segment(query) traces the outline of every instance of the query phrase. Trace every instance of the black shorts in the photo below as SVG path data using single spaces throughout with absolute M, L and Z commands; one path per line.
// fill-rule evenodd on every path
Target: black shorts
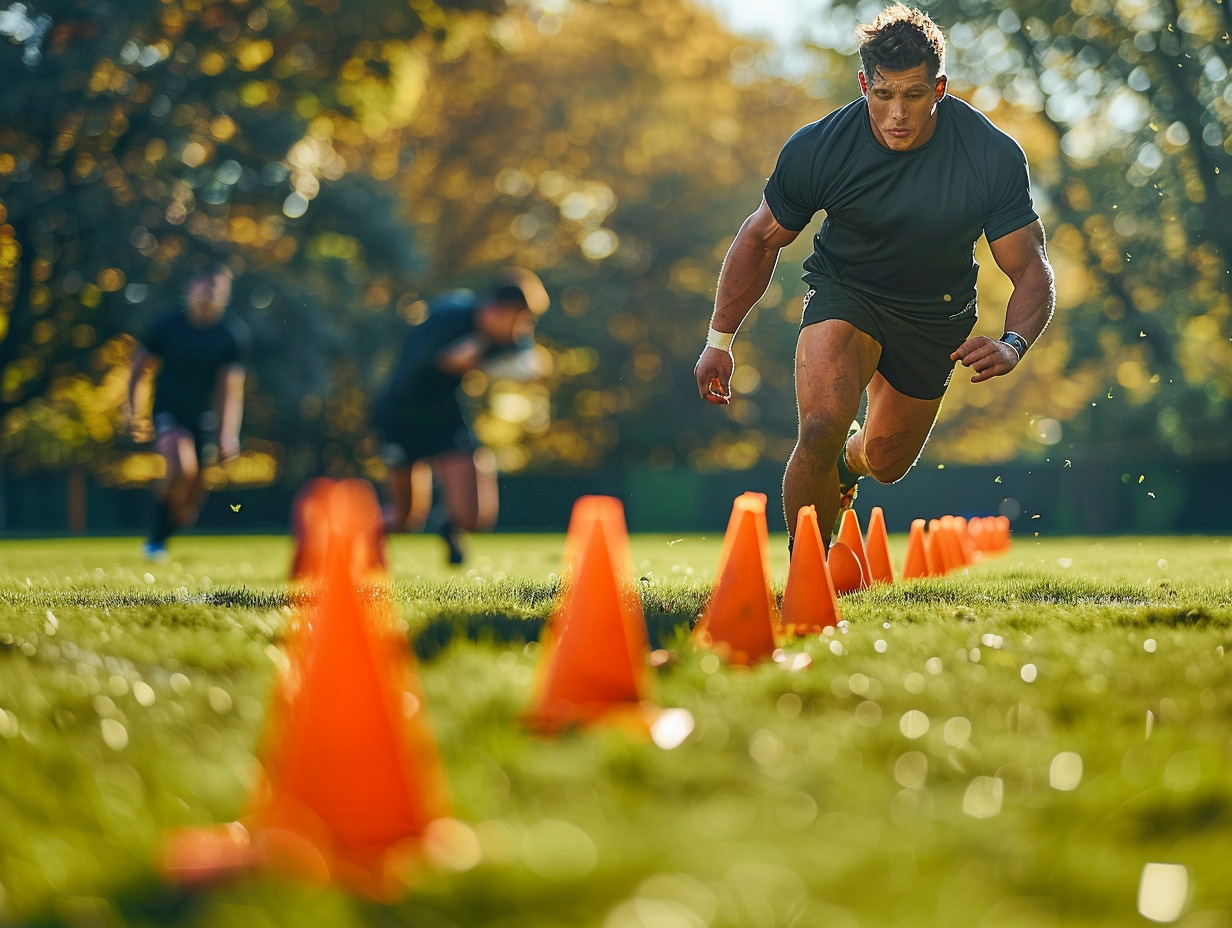
M 169 411 L 156 412 L 153 417 L 153 422 L 156 438 L 174 430 L 182 429 L 188 432 L 192 438 L 199 463 L 203 464 L 217 452 L 217 415 L 208 409 L 196 415 L 177 414 Z M 186 424 L 186 420 L 197 425 Z
M 977 320 L 977 302 L 974 297 L 955 312 L 951 303 L 925 304 L 908 304 L 850 289 L 831 279 L 809 280 L 811 287 L 804 299 L 801 327 L 829 319 L 846 321 L 878 342 L 882 350 L 877 370 L 894 389 L 912 398 L 930 400 L 942 397 L 952 376 L 955 363 L 949 356 L 970 334 Z
M 387 467 L 400 467 L 409 466 L 419 460 L 450 452 L 472 453 L 481 446 L 472 429 L 465 422 L 455 423 L 435 423 L 418 427 L 404 427 L 390 433 L 381 432 L 380 457 Z

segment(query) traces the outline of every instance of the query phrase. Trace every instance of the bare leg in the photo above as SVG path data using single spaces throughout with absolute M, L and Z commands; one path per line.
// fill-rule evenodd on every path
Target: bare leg
M 458 529 L 466 531 L 489 531 L 495 524 L 498 508 L 498 492 L 494 457 L 490 449 L 481 447 L 472 454 L 465 452 L 449 452 L 438 455 L 432 460 L 432 467 L 439 484 L 450 519 Z
M 384 512 L 385 529 L 389 532 L 418 531 L 424 526 L 431 506 L 432 494 L 432 467 L 427 461 L 417 461 L 409 465 L 400 465 L 389 470 L 387 485 L 390 501 Z
M 930 434 L 942 404 L 942 398 L 924 400 L 906 396 L 890 386 L 879 373 L 874 375 L 868 386 L 868 408 L 863 430 L 848 443 L 846 451 L 848 467 L 856 473 L 871 476 L 880 483 L 894 483 L 902 478 L 918 458 Z
M 193 521 L 203 493 L 202 479 L 192 435 L 185 428 L 175 428 L 158 435 L 155 448 L 164 460 L 165 475 L 154 490 L 157 513 L 150 540 L 155 546 L 161 546 L 173 531 Z
M 783 483 L 784 513 L 789 534 L 794 531 L 799 508 L 815 505 L 823 539 L 827 544 L 839 506 L 838 479 L 835 463 L 849 426 L 858 411 L 862 394 L 873 375 L 880 355 L 880 344 L 848 323 L 837 320 L 826 320 L 803 328 L 798 339 L 796 358 L 796 385 L 798 416 L 797 443 L 788 461 Z

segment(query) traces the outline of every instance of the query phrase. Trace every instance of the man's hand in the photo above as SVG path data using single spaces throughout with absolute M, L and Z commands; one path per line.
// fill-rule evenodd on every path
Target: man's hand
M 695 375 L 700 395 L 705 401 L 714 405 L 726 405 L 731 403 L 730 381 L 734 367 L 734 360 L 731 352 L 708 346 L 702 352 L 695 366 Z
M 951 360 L 960 362 L 973 370 L 972 383 L 979 383 L 1008 373 L 1014 369 L 1021 359 L 1012 347 L 1004 342 L 980 335 L 969 338 L 951 354 Z

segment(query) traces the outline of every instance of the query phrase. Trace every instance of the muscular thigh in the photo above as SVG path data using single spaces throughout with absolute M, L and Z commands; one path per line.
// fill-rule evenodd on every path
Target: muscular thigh
M 889 384 L 881 374 L 877 372 L 868 384 L 868 405 L 863 434 L 864 450 L 869 464 L 878 478 L 898 479 L 916 460 L 926 442 L 938 414 L 942 402 L 941 398 L 923 400 L 908 396 Z
M 844 430 L 858 410 L 861 396 L 874 375 L 882 348 L 876 340 L 847 321 L 835 319 L 828 319 L 804 326 L 800 331 L 796 355 L 796 391 L 801 427 L 814 418 L 841 420 Z

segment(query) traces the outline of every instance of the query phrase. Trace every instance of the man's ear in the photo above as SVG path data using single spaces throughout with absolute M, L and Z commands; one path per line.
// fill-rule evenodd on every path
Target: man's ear
M 862 69 L 858 70 L 858 80 L 861 92 L 861 94 L 866 96 L 868 88 L 867 79 Z
M 939 102 L 944 96 L 948 87 L 948 76 L 944 75 L 940 75 L 937 79 L 935 93 L 935 102 Z

